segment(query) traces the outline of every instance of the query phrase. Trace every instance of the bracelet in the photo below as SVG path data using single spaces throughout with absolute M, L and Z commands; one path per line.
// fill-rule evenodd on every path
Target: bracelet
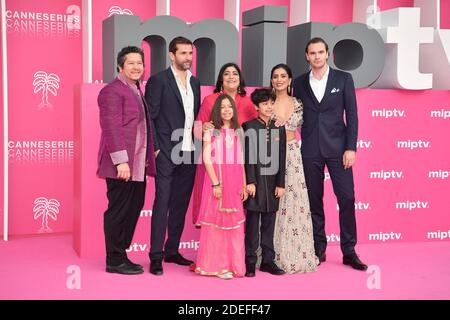
M 211 185 L 213 188 L 216 187 L 220 187 L 221 186 L 220 181 L 219 183 L 214 185 L 215 184 Z

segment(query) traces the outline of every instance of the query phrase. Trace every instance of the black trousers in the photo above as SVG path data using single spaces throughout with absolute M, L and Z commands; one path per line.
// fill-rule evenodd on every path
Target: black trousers
M 104 231 L 107 257 L 105 262 L 109 265 L 118 265 L 124 262 L 127 257 L 125 250 L 131 245 L 136 225 L 143 207 L 145 199 L 146 182 L 129 181 L 127 182 L 118 179 L 106 178 L 108 207 L 104 214 Z
M 305 176 L 308 192 L 312 217 L 315 249 L 316 253 L 325 252 L 327 245 L 327 240 L 325 230 L 325 217 L 323 205 L 324 185 L 324 169 L 326 165 L 330 174 L 334 192 L 336 196 L 339 207 L 340 241 L 341 250 L 344 255 L 351 255 L 355 254 L 355 246 L 357 242 L 357 236 L 355 212 L 355 204 L 354 185 L 352 168 L 344 170 L 342 158 L 308 158 L 302 157 Z
M 184 227 L 186 214 L 189 204 L 193 188 L 196 166 L 194 163 L 194 152 L 183 152 L 183 157 L 186 161 L 180 164 L 175 164 L 163 154 L 160 152 L 156 160 L 156 164 L 157 174 L 155 180 L 155 187 L 156 191 L 152 214 L 151 229 L 151 247 L 149 255 L 150 260 L 162 260 L 164 254 L 168 255 L 173 254 L 178 252 L 181 237 Z M 167 242 L 166 239 L 166 230 L 167 232 Z
M 275 257 L 274 245 L 273 243 L 276 214 L 275 212 L 262 212 L 248 211 L 248 209 L 246 214 L 245 237 L 245 262 L 247 266 L 254 266 L 257 261 L 256 249 L 257 250 L 260 243 L 262 250 L 262 263 L 272 263 Z M 261 235 L 261 244 L 260 242 L 260 233 Z

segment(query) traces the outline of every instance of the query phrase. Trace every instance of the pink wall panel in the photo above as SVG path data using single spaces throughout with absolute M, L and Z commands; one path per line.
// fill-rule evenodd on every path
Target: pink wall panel
M 44 8 L 42 2 L 30 1 L 7 1 L 8 46 L 9 86 L 9 157 L 10 161 L 9 184 L 9 216 L 11 234 L 27 234 L 39 232 L 44 224 L 46 231 L 61 232 L 72 232 L 73 206 L 72 186 L 73 176 L 73 86 L 81 80 L 81 63 L 81 0 L 49 1 Z M 36 219 L 33 215 L 39 210 L 35 205 L 39 198 L 48 204 L 53 198 L 60 213 L 54 213 L 55 221 L 47 213 Z M 44 216 L 49 222 L 45 225 Z
M 119 14 L 132 14 L 137 15 L 144 21 L 156 15 L 156 1 L 126 0 L 117 0 L 113 1 L 109 0 L 94 0 L 92 5 L 93 17 L 92 28 L 93 26 L 93 78 L 94 82 L 102 80 L 102 21 L 114 13 Z M 149 50 L 146 48 L 145 53 L 148 58 L 149 55 Z M 148 69 L 146 75 L 148 75 Z
M 171 4 L 170 15 L 175 16 L 181 19 L 191 23 L 206 19 L 214 18 L 223 19 L 224 15 L 224 0 L 214 0 L 210 1 L 200 0 L 193 0 L 189 1 L 181 0 L 171 0 L 170 3 Z
M 1 85 L 0 92 L 1 109 L 0 112 L 0 123 L 1 123 L 0 127 L 2 128 L 0 131 L 0 220 L 1 218 L 0 225 L 0 235 L 3 235 L 4 218 L 4 214 L 3 207 L 4 203 L 3 192 L 4 192 L 3 185 L 4 174 L 3 167 L 3 162 L 5 161 L 3 153 L 3 118 L 3 85 Z M 0 83 L 4 82 L 3 81 L 3 63 L 4 62 L 0 61 Z M 2 46 L 3 41 L 0 36 L 0 49 Z M 2 32 L 2 26 L 0 23 L 0 32 Z M 1 17 L 0 20 L 1 22 Z
M 334 25 L 344 24 L 345 23 L 352 22 L 352 13 L 353 1 L 349 0 L 311 0 L 311 22 L 328 22 Z
M 440 0 L 440 8 L 441 16 L 440 14 L 441 24 L 441 29 L 450 29 L 450 0 Z
M 413 7 L 414 1 L 415 0 L 378 0 L 377 3 L 378 7 L 382 10 L 387 10 L 400 7 Z

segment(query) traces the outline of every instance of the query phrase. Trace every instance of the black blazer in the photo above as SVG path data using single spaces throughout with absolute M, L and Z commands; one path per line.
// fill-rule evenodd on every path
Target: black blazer
M 154 147 L 155 151 L 160 150 L 169 160 L 172 149 L 177 144 L 182 142 L 182 134 L 177 141 L 171 141 L 172 132 L 177 129 L 183 129 L 185 122 L 185 114 L 181 95 L 171 68 L 169 68 L 150 77 L 146 84 L 145 99 L 150 108 L 150 112 L 154 129 L 153 133 Z M 194 119 L 196 119 L 200 106 L 200 81 L 192 75 L 190 82 L 194 96 Z
M 269 122 L 268 129 L 264 123 L 257 119 L 253 119 L 243 124 L 243 128 L 245 132 L 245 162 L 246 184 L 256 184 L 256 194 L 254 198 L 250 196 L 244 203 L 245 209 L 260 212 L 274 212 L 278 211 L 279 205 L 279 199 L 274 196 L 276 186 L 285 188 L 286 147 L 286 136 L 285 127 L 276 127 L 273 121 Z M 272 150 L 272 146 L 278 146 L 278 154 L 273 154 L 277 150 Z M 265 140 L 268 133 L 269 141 Z M 259 150 L 265 145 L 265 150 Z
M 320 103 L 316 99 L 309 82 L 309 75 L 311 71 L 304 74 L 294 80 L 294 95 L 302 101 L 304 107 L 303 112 L 303 117 L 304 121 L 301 130 L 302 145 L 301 150 L 303 157 L 311 158 L 321 156 L 327 158 L 334 158 L 341 157 L 346 150 L 351 150 L 356 151 L 358 127 L 357 105 L 354 84 L 351 74 L 330 68 L 324 97 Z M 346 122 L 344 124 L 344 110 Z

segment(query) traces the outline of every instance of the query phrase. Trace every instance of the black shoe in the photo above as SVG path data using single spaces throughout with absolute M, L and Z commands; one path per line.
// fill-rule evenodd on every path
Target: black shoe
M 319 264 L 318 265 L 322 264 L 321 263 L 326 261 L 326 253 L 325 251 L 323 252 L 317 252 L 316 255 L 317 256 L 319 260 Z
M 274 262 L 268 264 L 262 263 L 261 262 L 260 271 L 265 272 L 267 272 L 273 275 L 281 275 L 285 274 L 285 271 L 279 268 Z
M 246 266 L 246 270 L 245 277 L 255 277 L 255 267 L 254 265 L 252 266 Z
M 188 266 L 194 263 L 193 261 L 186 259 L 179 253 L 177 253 L 173 254 L 164 256 L 164 262 L 173 263 L 180 265 Z
M 356 254 L 355 255 L 349 256 L 344 256 L 343 259 L 343 263 L 344 265 L 348 265 L 355 269 L 364 271 L 367 270 L 368 266 L 362 262 Z
M 108 265 L 106 267 L 106 272 L 111 273 L 116 273 L 128 275 L 140 274 L 144 272 L 142 268 L 138 268 L 134 266 L 127 262 L 123 262 L 122 264 L 116 266 Z
M 143 269 L 142 265 L 136 264 L 132 262 L 132 261 L 127 258 L 127 260 L 128 264 L 129 264 L 135 268 L 140 269 L 144 270 Z
M 160 260 L 153 260 L 155 261 L 151 261 L 150 266 L 150 273 L 154 274 L 155 275 L 162 275 L 163 273 L 162 261 Z

